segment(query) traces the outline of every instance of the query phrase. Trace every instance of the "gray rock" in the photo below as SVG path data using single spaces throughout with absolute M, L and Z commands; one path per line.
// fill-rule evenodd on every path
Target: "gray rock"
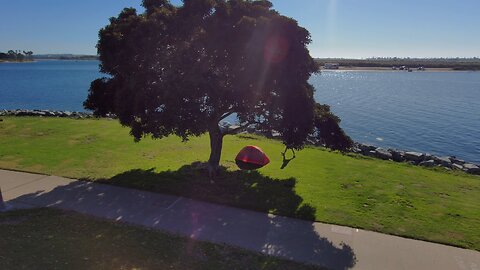
M 462 165 L 466 163 L 464 160 L 456 159 L 457 158 L 451 159 L 453 158 L 449 159 L 453 162 L 452 163 L 460 165 Z
M 272 131 L 271 135 L 274 139 L 275 138 L 281 137 L 281 134 L 277 131 Z
M 31 116 L 34 114 L 30 111 L 26 110 L 17 110 L 14 115 L 17 116 Z
M 406 160 L 405 156 L 405 152 L 401 151 L 391 150 L 390 152 L 392 155 L 392 159 L 397 162 L 404 162 Z
M 467 163 L 463 165 L 464 169 L 467 173 L 473 174 L 480 175 L 480 167 L 478 167 L 478 166 L 474 164 Z
M 362 152 L 362 150 L 361 149 L 357 147 L 353 147 L 351 150 L 352 152 L 358 154 Z
M 423 160 L 424 156 L 424 154 L 416 152 L 405 152 L 405 156 L 406 160 L 410 161 L 419 162 Z
M 376 149 L 376 147 L 371 145 L 365 144 L 359 144 L 358 147 L 362 152 L 367 153 L 371 151 L 375 151 Z
M 222 121 L 219 125 L 220 130 L 223 132 L 224 132 L 228 131 L 231 126 L 232 126 L 229 122 L 225 121 L 223 123 Z
M 456 157 L 454 156 L 450 156 L 448 157 L 453 164 L 455 159 L 456 161 Z
M 453 169 L 459 170 L 463 170 L 463 166 L 455 163 L 453 163 L 452 166 Z
M 421 166 L 430 167 L 434 167 L 436 165 L 434 160 L 433 159 L 429 160 L 423 161 L 418 164 Z
M 248 126 L 246 130 L 247 130 L 248 133 L 254 133 L 256 131 L 256 127 L 253 125 L 249 125 L 251 126 Z
M 424 160 L 433 160 L 431 159 L 435 160 L 435 157 L 432 155 L 428 153 L 425 153 L 423 159 Z
M 392 158 L 392 154 L 386 150 L 381 148 L 377 148 L 374 155 L 378 158 L 385 160 L 393 159 Z
M 437 157 L 436 159 L 437 163 L 443 166 L 448 168 L 452 167 L 452 163 L 449 158 L 450 157 Z
M 40 112 L 43 112 L 45 116 L 54 116 L 54 113 L 50 112 L 52 111 L 47 110 L 43 110 Z
M 234 130 L 240 128 L 240 126 L 236 125 L 231 125 L 225 128 L 228 130 Z M 236 130 L 239 131 L 241 130 Z
M 476 165 L 471 163 L 466 163 L 465 165 L 464 163 L 464 168 L 469 169 L 473 169 L 480 168 Z
M 17 109 L 15 110 L 0 110 L 0 116 L 4 115 L 7 116 L 32 116 L 59 117 L 82 118 L 93 118 L 93 113 L 81 112 L 60 111 L 40 110 L 29 110 Z M 117 116 L 111 115 L 113 119 Z

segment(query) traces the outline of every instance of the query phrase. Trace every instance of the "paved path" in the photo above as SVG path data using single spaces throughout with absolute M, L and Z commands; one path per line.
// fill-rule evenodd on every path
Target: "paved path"
M 219 243 L 223 243 L 288 259 L 315 264 L 334 269 L 459 269 L 480 270 L 480 252 L 468 250 L 345 227 L 282 217 L 251 211 L 202 202 L 184 198 L 56 177 L 0 170 L 0 185 L 5 200 L 17 207 L 52 207 L 70 210 L 99 217 L 136 224 L 183 235 L 196 239 Z

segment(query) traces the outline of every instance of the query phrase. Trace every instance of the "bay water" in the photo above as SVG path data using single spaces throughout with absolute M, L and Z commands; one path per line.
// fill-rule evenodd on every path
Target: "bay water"
M 441 156 L 454 156 L 473 162 L 480 163 L 480 72 L 412 72 L 390 71 L 323 71 L 319 74 L 313 75 L 310 81 L 316 89 L 315 97 L 318 102 L 330 105 L 334 113 L 342 119 L 341 127 L 356 141 L 383 147 L 425 152 Z M 84 111 L 82 104 L 86 98 L 88 89 L 91 81 L 102 76 L 98 69 L 99 61 L 70 61 L 51 60 L 26 63 L 0 63 L 0 109 L 43 109 L 77 111 Z
M 452 156 L 474 162 L 480 162 L 480 72 L 413 72 L 391 71 L 325 71 L 318 75 L 313 76 L 310 81 L 316 88 L 315 98 L 321 103 L 329 104 L 334 112 L 342 119 L 341 125 L 350 136 L 356 141 L 370 144 L 386 148 L 394 148 L 422 152 L 442 156 Z

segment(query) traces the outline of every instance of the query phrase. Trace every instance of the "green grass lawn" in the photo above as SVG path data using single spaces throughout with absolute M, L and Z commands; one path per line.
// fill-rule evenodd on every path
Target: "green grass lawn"
M 13 269 L 67 269 L 71 270 L 80 269 L 143 269 L 269 269 L 319 269 L 315 267 L 269 257 L 228 246 L 206 243 L 143 228 L 116 223 L 78 214 L 50 209 L 39 209 L 37 210 L 25 210 L 8 213 L 0 213 L 0 269 L 4 270 Z
M 279 214 L 344 225 L 480 250 L 480 177 L 457 172 L 447 172 L 443 169 L 427 169 L 406 164 L 378 160 L 355 155 L 344 155 L 318 148 L 302 149 L 283 171 L 281 153 L 283 147 L 279 142 L 252 136 L 229 136 L 225 138 L 222 162 L 225 168 L 213 184 L 195 162 L 207 160 L 209 153 L 208 136 L 193 138 L 185 144 L 176 136 L 158 140 L 147 139 L 135 144 L 127 128 L 122 128 L 115 120 L 79 120 L 52 118 L 4 117 L 0 125 L 0 168 L 13 169 L 107 182 L 119 185 L 186 196 L 203 200 Z M 236 169 L 234 158 L 240 149 L 249 144 L 259 145 L 269 156 L 272 163 L 257 172 L 243 172 Z

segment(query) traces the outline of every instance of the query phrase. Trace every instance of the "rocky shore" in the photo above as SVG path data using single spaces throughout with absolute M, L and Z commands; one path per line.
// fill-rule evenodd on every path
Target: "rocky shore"
M 23 110 L 17 109 L 19 110 L 0 110 L 0 116 L 29 116 L 52 117 L 58 117 L 79 118 L 77 119 L 84 118 L 94 118 L 93 114 L 85 112 L 75 112 L 67 111 L 45 110 Z
M 389 160 L 397 162 L 407 162 L 414 165 L 429 167 L 443 167 L 449 170 L 456 170 L 463 171 L 470 174 L 480 175 L 480 165 L 466 162 L 453 156 L 445 157 L 440 157 L 425 153 L 398 150 L 394 149 L 385 149 L 371 145 L 359 143 L 355 143 L 354 147 L 351 150 L 351 152 L 384 160 Z M 94 118 L 93 113 L 84 112 L 45 110 L 0 110 L 0 116 L 27 116 L 50 117 L 63 117 L 79 119 L 90 118 Z M 115 118 L 114 114 L 106 117 L 109 118 Z M 255 130 L 247 130 L 247 132 L 255 133 Z M 235 126 L 230 126 L 227 128 L 232 128 Z
M 443 167 L 449 170 L 460 170 L 472 174 L 480 175 L 480 166 L 477 164 L 469 163 L 453 156 L 445 157 L 440 157 L 429 154 L 409 151 L 404 151 L 393 149 L 385 149 L 371 145 L 366 144 L 356 143 L 352 150 L 352 152 L 384 160 L 389 160 L 397 162 L 407 162 L 414 165 L 429 167 Z

